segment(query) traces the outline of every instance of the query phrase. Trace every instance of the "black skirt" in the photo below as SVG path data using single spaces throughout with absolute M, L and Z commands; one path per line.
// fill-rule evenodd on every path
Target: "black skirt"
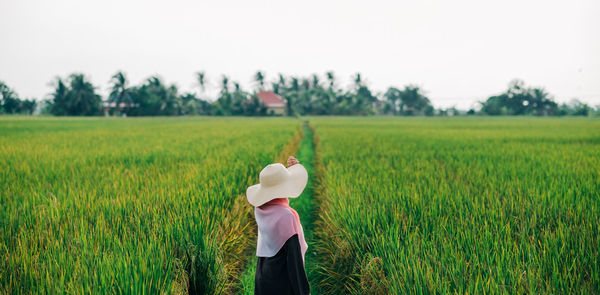
M 260 295 L 283 295 L 292 294 L 297 295 L 310 293 L 310 288 L 304 266 L 298 235 L 292 235 L 274 257 L 258 257 L 255 279 L 255 294 Z

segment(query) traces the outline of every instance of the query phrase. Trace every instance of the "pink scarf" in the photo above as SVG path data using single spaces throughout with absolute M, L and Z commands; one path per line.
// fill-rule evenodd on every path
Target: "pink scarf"
M 255 216 L 258 228 L 258 238 L 256 255 L 260 257 L 271 257 L 277 254 L 277 253 L 289 238 L 296 234 L 298 235 L 303 258 L 308 247 L 304 237 L 303 231 L 298 214 L 294 209 L 289 206 L 289 200 L 286 198 L 276 198 L 258 207 L 255 207 Z

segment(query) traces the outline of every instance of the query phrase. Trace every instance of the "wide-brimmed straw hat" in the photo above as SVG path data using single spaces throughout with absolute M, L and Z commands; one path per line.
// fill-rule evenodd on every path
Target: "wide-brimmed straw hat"
M 288 168 L 280 163 L 274 163 L 266 166 L 260 173 L 260 183 L 248 187 L 246 193 L 247 198 L 250 204 L 256 207 L 260 206 L 269 201 L 276 198 L 296 198 L 301 194 L 307 183 L 308 178 L 308 174 L 305 168 L 300 164 L 296 164 Z

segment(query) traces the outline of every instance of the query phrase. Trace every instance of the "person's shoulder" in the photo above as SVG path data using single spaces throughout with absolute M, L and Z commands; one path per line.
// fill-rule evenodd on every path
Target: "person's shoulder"
M 287 217 L 294 217 L 294 215 L 290 209 L 290 208 L 284 206 L 280 206 L 278 205 L 276 209 L 278 212 L 280 214 Z
M 275 209 L 278 211 L 279 218 L 277 219 L 282 222 L 293 222 L 295 218 L 294 214 L 292 212 L 289 208 L 282 206 L 276 206 L 279 208 Z

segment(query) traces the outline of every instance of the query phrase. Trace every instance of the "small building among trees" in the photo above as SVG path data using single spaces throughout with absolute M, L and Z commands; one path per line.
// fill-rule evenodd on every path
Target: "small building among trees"
M 271 115 L 286 115 L 286 102 L 282 98 L 282 97 L 275 93 L 271 91 L 259 91 L 256 95 L 260 101 L 266 108 L 266 114 Z
M 116 115 L 123 116 L 121 117 L 126 117 L 127 115 L 127 111 L 128 111 L 140 105 L 130 102 L 121 102 L 117 103 L 116 101 L 104 101 L 102 104 L 105 116 Z

